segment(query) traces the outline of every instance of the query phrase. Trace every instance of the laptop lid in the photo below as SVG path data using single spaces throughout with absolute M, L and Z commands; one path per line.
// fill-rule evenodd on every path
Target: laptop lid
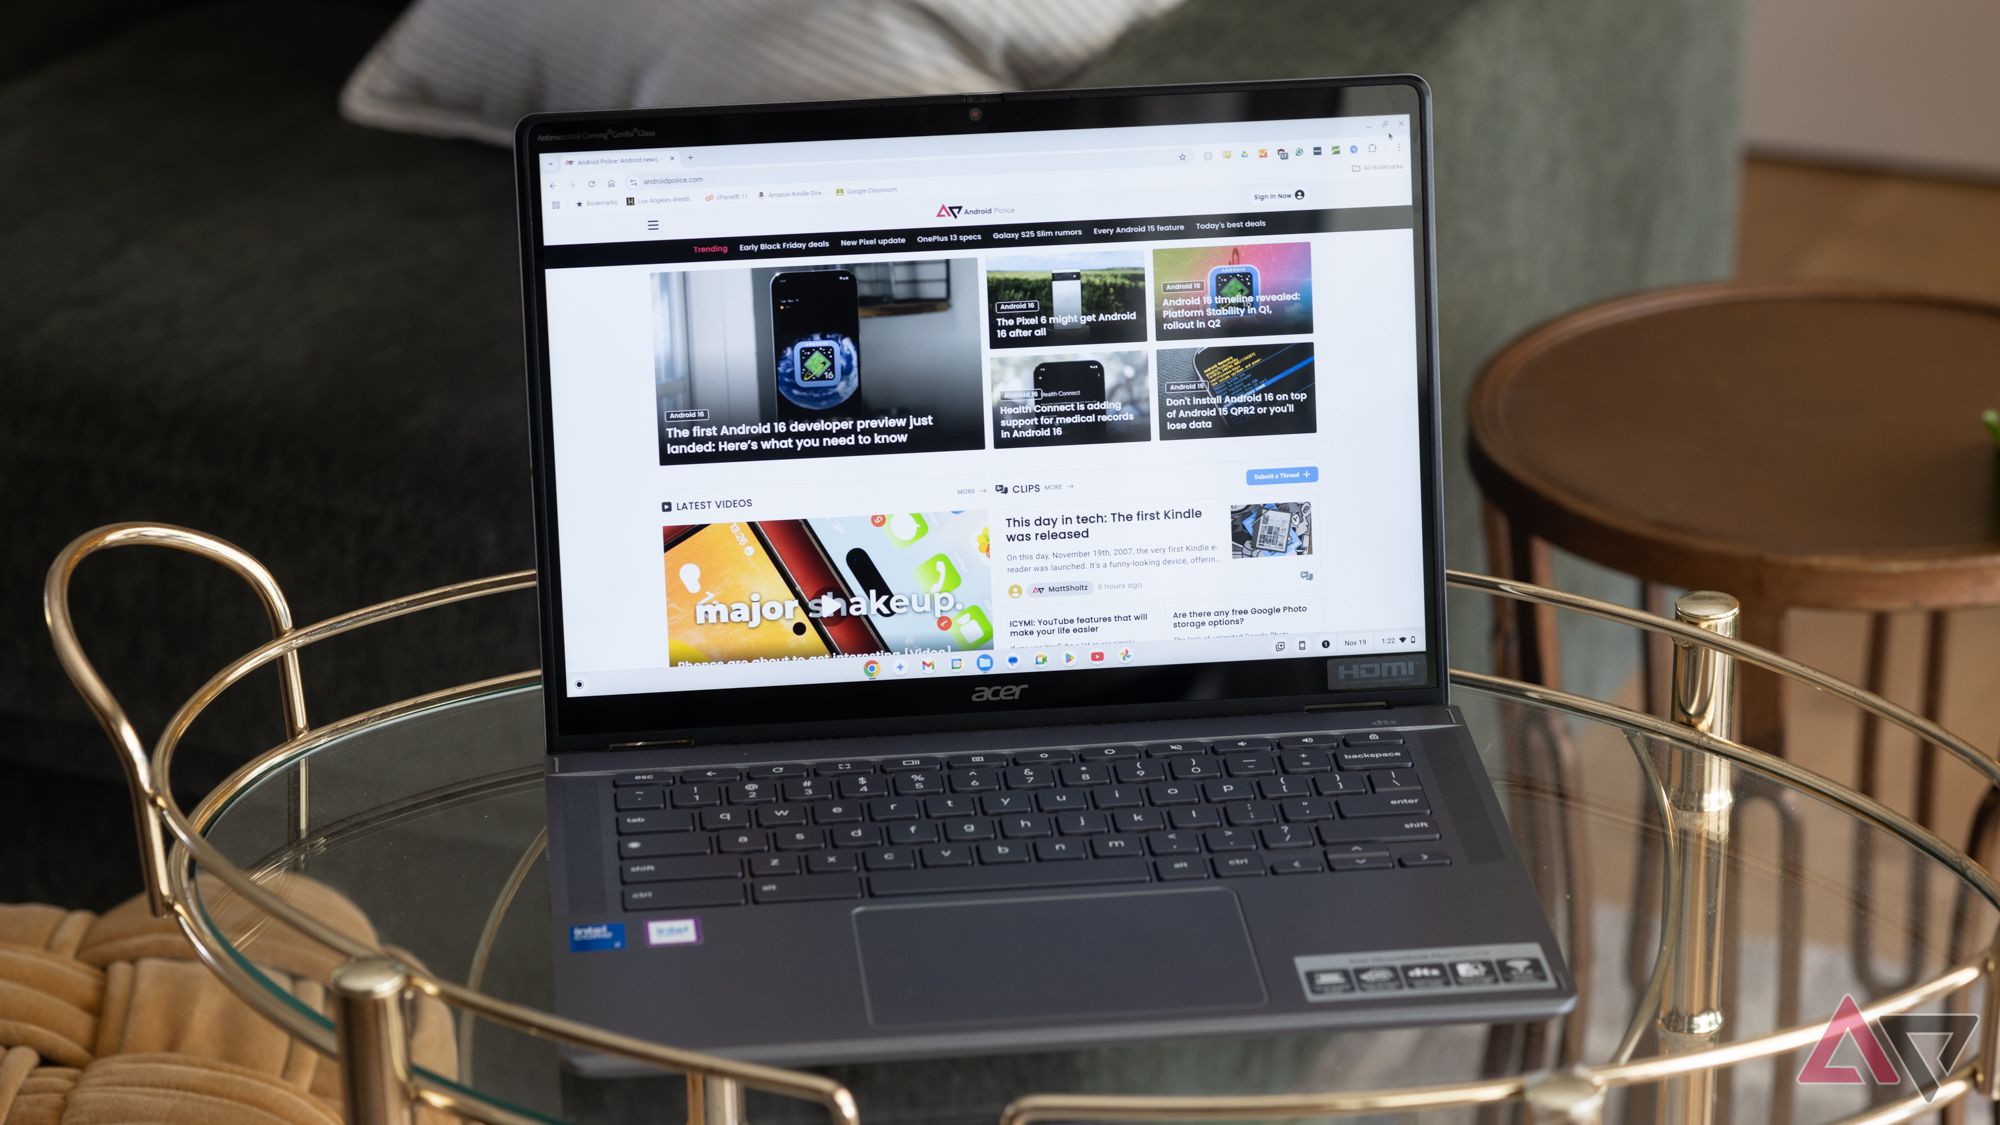
M 1402 77 L 533 116 L 517 132 L 543 654 L 552 750 L 634 743 L 757 739 L 1442 700 L 1445 661 L 1427 88 Z

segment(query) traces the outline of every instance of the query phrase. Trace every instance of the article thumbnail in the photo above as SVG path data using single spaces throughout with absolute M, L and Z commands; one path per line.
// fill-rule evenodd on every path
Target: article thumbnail
M 996 356 L 992 361 L 994 447 L 999 449 L 1141 441 L 1150 439 L 1152 412 L 1145 353 L 1139 350 L 1102 352 Z
M 984 511 L 880 514 L 838 518 L 667 526 L 662 536 L 668 664 L 824 658 L 837 655 L 966 651 L 992 648 L 990 536 Z
M 974 449 L 983 445 L 977 262 L 969 258 L 665 272 L 653 276 L 654 359 L 660 463 L 664 465 Z
M 1271 344 L 1241 343 L 1189 349 L 1160 349 L 1157 362 L 1162 439 L 1171 440 L 1210 437 L 1259 436 L 1316 433 L 1315 356 L 1310 343 Z
M 1303 556 L 1312 554 L 1312 505 L 1308 502 L 1282 502 L 1232 506 L 1230 513 L 1230 536 L 1233 558 Z
M 1061 345 L 1080 346 L 1144 342 L 1145 273 L 1142 251 L 1110 250 L 1086 253 L 1013 255 L 988 258 L 986 275 L 990 344 L 993 349 Z
M 1163 342 L 1179 338 L 1264 336 L 1311 333 L 1313 326 L 1310 244 L 1302 242 L 1158 249 L 1153 252 L 1157 337 Z

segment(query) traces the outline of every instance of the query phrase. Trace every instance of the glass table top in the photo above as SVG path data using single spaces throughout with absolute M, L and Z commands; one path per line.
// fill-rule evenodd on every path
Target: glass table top
M 1705 755 L 1691 744 L 1504 691 L 1460 688 L 1455 693 L 1582 993 L 1575 1012 L 1544 1024 L 1508 1027 L 1462 1026 L 1190 1040 L 1064 1051 L 823 1068 L 855 1093 L 863 1122 L 996 1122 L 1004 1105 L 1027 1093 L 1245 1094 L 1419 1086 L 1658 1053 L 1655 999 L 1646 993 L 1660 947 L 1666 852 L 1658 778 L 1673 754 Z M 280 763 L 231 797 L 208 823 L 208 841 L 262 887 L 327 923 L 420 963 L 433 974 L 505 1001 L 550 1010 L 552 995 L 541 697 L 534 685 L 489 690 L 360 727 Z M 1993 939 L 1995 915 L 1949 868 L 1896 835 L 1753 767 L 1737 765 L 1723 968 L 1724 1043 L 1829 1018 L 1846 995 L 1865 1003 L 1963 964 Z M 679 1120 L 685 1087 L 678 1075 L 604 1080 L 574 1074 L 558 1046 L 468 1014 L 418 1013 L 416 1062 L 505 1109 L 549 1119 L 605 1122 Z M 297 978 L 324 973 L 340 961 L 211 876 L 197 882 L 197 907 L 264 987 L 310 1009 Z M 1831 1120 L 1910 1091 L 1797 1083 L 1801 1053 L 1738 1067 L 1721 1081 L 1716 1121 Z M 826 1121 L 818 1106 L 751 1093 L 751 1121 Z M 1613 1091 L 1605 1119 L 1625 1121 L 1653 1102 L 1652 1087 Z M 306 767 L 310 833 L 294 841 L 296 770 Z M 742 1003 L 783 1007 L 745 980 Z M 1425 1120 L 1473 1120 L 1472 1109 Z

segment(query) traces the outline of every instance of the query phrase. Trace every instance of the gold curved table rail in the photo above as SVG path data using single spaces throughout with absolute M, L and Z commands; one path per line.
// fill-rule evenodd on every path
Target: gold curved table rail
M 370 710 L 314 729 L 307 721 L 298 653 L 311 644 L 409 614 L 535 586 L 534 571 L 522 571 L 444 586 L 294 628 L 281 589 L 262 563 L 232 543 L 188 528 L 137 523 L 107 526 L 77 537 L 52 563 L 43 592 L 45 615 L 58 658 L 119 753 L 132 793 L 149 899 L 157 915 L 174 917 L 204 963 L 253 1008 L 297 1039 L 341 1062 L 348 1119 L 368 1123 L 406 1120 L 412 1100 L 475 1120 L 510 1125 L 538 1120 L 409 1064 L 401 1020 L 402 1000 L 416 994 L 524 1033 L 681 1072 L 687 1076 L 691 1125 L 740 1121 L 743 1088 L 818 1103 L 840 1125 L 859 1125 L 859 1110 L 846 1088 L 820 1076 L 731 1060 L 624 1036 L 490 996 L 389 959 L 384 952 L 288 903 L 223 857 L 203 835 L 230 800 L 282 770 L 292 788 L 294 843 L 307 839 L 305 754 L 358 729 L 477 693 L 534 683 L 533 671 L 484 681 Z M 1965 854 L 1890 808 L 1729 738 L 1734 660 L 1812 685 L 1939 746 L 2000 788 L 2000 765 L 1922 715 L 1717 630 L 1714 622 L 1670 620 L 1608 602 L 1486 576 L 1451 570 L 1451 586 L 1577 612 L 1671 637 L 1676 643 L 1676 723 L 1592 699 L 1476 673 L 1453 671 L 1451 680 L 1687 744 L 1719 762 L 1746 766 L 1812 794 L 1905 841 L 1947 868 L 1992 906 L 2000 909 L 2000 885 Z M 132 545 L 162 546 L 212 559 L 246 580 L 262 599 L 275 636 L 216 672 L 172 717 L 149 755 L 118 701 L 84 654 L 69 612 L 69 586 L 80 562 L 101 550 Z M 1370 1092 L 1201 1097 L 1122 1095 L 1031 1095 L 1005 1109 L 1003 1125 L 1063 1119 L 1190 1121 L 1248 1118 L 1272 1120 L 1522 1103 L 1538 1116 L 1567 1121 L 1598 1121 L 1607 1089 L 1643 1083 L 1669 1083 L 1790 1052 L 1818 1041 L 1826 1026 L 1818 1023 L 1660 1056 L 1473 1082 Z M 289 739 L 242 766 L 188 814 L 171 793 L 175 748 L 198 715 L 248 673 L 278 663 Z M 195 866 L 272 918 L 349 959 L 329 983 L 335 1011 L 332 1023 L 271 991 L 196 901 Z M 1975 1091 L 1994 1098 L 2000 1089 L 2000 958 L 1991 944 L 1979 957 L 1861 1008 L 1868 1021 L 1964 994 L 1985 982 L 1976 1057 L 1945 1078 L 1933 1096 L 1880 1105 L 1850 1122 L 1910 1120 Z M 1676 804 L 1676 819 L 1701 808 Z

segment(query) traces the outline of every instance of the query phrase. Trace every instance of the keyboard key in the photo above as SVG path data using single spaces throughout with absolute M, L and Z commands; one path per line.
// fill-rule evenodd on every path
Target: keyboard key
M 1307 853 L 1274 857 L 1269 861 L 1268 868 L 1274 874 L 1316 873 L 1326 871 L 1325 865 L 1319 856 Z
M 887 842 L 892 845 L 908 845 L 929 843 L 937 841 L 939 837 L 939 829 L 935 823 L 928 821 L 904 821 L 888 825 L 885 834 Z
M 1224 808 L 1225 816 L 1230 825 L 1239 827 L 1265 825 L 1275 823 L 1278 818 L 1275 804 L 1265 801 L 1232 802 Z
M 736 905 L 743 901 L 743 887 L 737 878 L 722 880 L 692 881 L 627 889 L 623 894 L 626 911 L 639 912 L 674 910 L 698 907 Z
M 1252 829 L 1220 828 L 1203 832 L 1203 840 L 1210 852 L 1218 852 L 1255 850 L 1258 841 Z
M 1254 799 L 1258 795 L 1255 782 L 1247 780 L 1221 779 L 1205 782 L 1202 787 L 1203 798 L 1207 801 L 1218 805 L 1229 801 Z
M 811 812 L 807 806 L 798 804 L 786 804 L 784 805 L 768 805 L 757 808 L 757 824 L 766 827 L 786 827 L 809 822 Z
M 869 876 L 871 885 L 877 896 L 895 896 L 941 893 L 1037 889 L 1057 887 L 1146 882 L 1149 874 L 1145 861 L 1130 857 L 1077 862 L 1015 864 L 886 872 Z
M 1362 773 L 1329 773 L 1314 777 L 1315 786 L 1319 794 L 1325 796 L 1345 796 L 1351 794 L 1362 794 L 1367 792 L 1366 775 Z
M 1271 739 L 1255 737 L 1236 738 L 1215 740 L 1212 743 L 1215 753 L 1222 754 L 1269 751 L 1274 748 Z
M 815 768 L 815 773 L 821 777 L 847 774 L 873 772 L 874 768 L 873 762 L 854 760 L 819 763 Z
M 1169 821 L 1175 829 L 1198 829 L 1220 827 L 1222 822 L 1219 810 L 1212 806 L 1176 807 L 1169 812 Z
M 774 835 L 775 846 L 782 851 L 806 851 L 827 848 L 827 835 L 824 830 L 807 828 L 795 828 L 778 831 Z
M 1402 769 L 1369 770 L 1365 775 L 1373 792 L 1382 793 L 1421 790 L 1421 783 L 1415 771 Z
M 1152 854 L 1158 856 L 1197 853 L 1201 850 L 1201 842 L 1194 832 L 1165 831 L 1152 833 L 1147 837 L 1148 847 Z
M 974 862 L 973 844 L 937 844 L 921 848 L 922 862 L 925 867 L 969 866 Z
M 1376 794 L 1340 798 L 1337 803 L 1342 818 L 1359 818 L 1385 816 L 1422 816 L 1430 813 L 1428 798 L 1421 791 Z
M 1412 768 L 1412 762 L 1406 751 L 1400 746 L 1344 750 L 1335 755 L 1340 770 L 1363 770 L 1381 768 Z
M 1287 773 L 1313 773 L 1333 770 L 1333 755 L 1325 750 L 1292 750 L 1288 749 L 1280 755 L 1280 767 Z
M 1037 803 L 1038 808 L 1045 812 L 1079 811 L 1090 807 L 1088 792 L 1081 790 L 1050 790 L 1039 793 Z
M 884 772 L 893 773 L 912 771 L 936 771 L 942 767 L 942 760 L 936 757 L 919 756 L 888 759 L 881 762 L 880 767 Z
M 1144 802 L 1143 791 L 1136 786 L 1119 785 L 1097 787 L 1091 791 L 1094 806 L 1100 809 L 1111 810 L 1141 806 Z
M 1345 735 L 1342 744 L 1347 747 L 1370 746 L 1389 744 L 1403 744 L 1404 736 L 1398 732 L 1365 732 Z
M 1093 854 L 1100 857 L 1128 856 L 1143 856 L 1145 852 L 1143 839 L 1137 835 L 1127 834 L 1096 836 L 1091 842 Z
M 1220 777 L 1223 771 L 1223 766 L 1220 760 L 1207 756 L 1186 756 L 1170 759 L 1170 772 L 1175 779 L 1184 780 L 1202 780 Z
M 1114 826 L 1118 831 L 1151 831 L 1164 829 L 1166 825 L 1165 814 L 1157 811 L 1140 809 L 1118 811 L 1112 818 Z
M 1053 830 L 1050 818 L 1044 815 L 1017 815 L 999 818 L 1000 834 L 1011 839 L 1034 838 L 1051 835 Z
M 797 874 L 800 870 L 800 861 L 796 855 L 775 853 L 753 857 L 748 863 L 749 873 L 753 878 L 759 876 Z
M 1034 845 L 1037 858 L 1043 861 L 1054 861 L 1079 860 L 1088 857 L 1088 842 L 1083 840 L 1068 838 L 1038 840 Z
M 980 797 L 980 810 L 987 815 L 994 816 L 1010 813 L 1024 813 L 1033 811 L 1034 807 L 1033 795 L 1029 793 L 989 793 Z
M 670 803 L 675 808 L 691 808 L 718 805 L 722 802 L 723 795 L 721 788 L 717 785 L 705 783 L 676 784 L 670 791 Z
M 1058 771 L 1058 777 L 1062 785 L 1072 787 L 1087 787 L 1110 783 L 1112 779 L 1111 767 L 1087 762 L 1061 766 Z
M 741 877 L 742 862 L 731 856 L 699 856 L 668 859 L 647 859 L 624 862 L 621 867 L 621 882 L 628 884 L 675 881 L 727 877 Z
M 1277 759 L 1269 753 L 1240 753 L 1229 755 L 1223 758 L 1223 763 L 1229 775 L 1233 777 L 1261 777 L 1278 773 Z
M 1339 736 L 1331 734 L 1305 734 L 1284 737 L 1277 740 L 1277 747 L 1283 751 L 1322 751 L 1338 746 L 1340 741 Z
M 751 767 L 746 770 L 745 777 L 764 780 L 799 777 L 805 773 L 807 768 L 804 763 L 779 763 Z
M 1215 857 L 1211 862 L 1216 875 L 1221 878 L 1264 874 L 1267 869 L 1264 857 L 1254 853 L 1237 853 L 1228 855 Z
M 758 880 L 752 883 L 752 896 L 757 903 L 775 903 L 858 898 L 861 893 L 861 881 L 857 875 L 826 874 L 787 878 Z
M 1105 833 L 1111 831 L 1108 815 L 1100 812 L 1088 812 L 1079 811 L 1058 814 L 1056 818 L 1057 833 L 1066 836 L 1093 835 Z
M 1154 867 L 1162 881 L 1174 881 L 1210 878 L 1210 872 L 1206 862 L 1199 858 L 1182 857 L 1157 860 Z
M 829 832 L 834 847 L 873 847 L 881 844 L 883 830 L 880 826 L 869 824 L 837 826 Z
M 1028 862 L 1030 858 L 1030 847 L 1027 843 L 999 841 L 979 845 L 977 850 L 980 862 L 986 864 L 1007 864 Z
M 1149 744 L 1143 750 L 1148 757 L 1160 757 L 1190 754 L 1208 754 L 1209 744 L 1201 741 L 1184 740 Z
M 889 784 L 887 778 L 871 774 L 853 774 L 837 778 L 837 791 L 843 797 L 853 799 L 862 799 L 889 795 Z
M 1146 760 L 1135 760 L 1116 763 L 1114 767 L 1114 775 L 1121 784 L 1143 784 L 1165 780 L 1167 776 L 1166 768 L 1162 763 Z
M 980 799 L 977 795 L 967 794 L 932 795 L 924 799 L 925 816 L 936 819 L 977 816 L 980 812 Z
M 1303 825 L 1279 824 L 1261 829 L 1260 838 L 1265 848 L 1274 850 L 1311 847 L 1316 845 L 1317 841 L 1311 828 Z
M 1393 866 L 1393 860 L 1386 851 L 1357 854 L 1336 853 L 1328 850 L 1325 854 L 1328 869 L 1335 872 L 1346 871 L 1377 870 L 1387 869 Z
M 1149 802 L 1155 806 L 1165 806 L 1195 804 L 1201 797 L 1195 784 L 1184 782 L 1160 782 L 1149 786 L 1147 792 Z
M 822 851 L 808 854 L 805 858 L 805 868 L 809 873 L 818 874 L 853 872 L 859 869 L 858 853 L 847 851 Z
M 955 793 L 981 793 L 1001 788 L 1001 778 L 999 771 L 983 768 L 954 769 L 947 774 L 947 779 L 950 789 Z
M 780 793 L 783 800 L 790 803 L 814 802 L 835 797 L 835 785 L 828 779 L 816 777 L 807 777 L 783 781 L 780 788 Z
M 859 822 L 863 815 L 863 807 L 856 801 L 834 801 L 817 804 L 813 808 L 813 817 L 816 823 L 827 825 Z
M 1278 809 L 1286 822 L 1303 822 L 1330 819 L 1334 816 L 1333 803 L 1325 798 L 1295 798 L 1281 801 Z
M 712 783 L 732 782 L 741 779 L 741 771 L 731 767 L 708 767 L 687 769 L 676 771 L 677 781 L 683 783 L 695 782 Z
M 654 833 L 691 831 L 694 826 L 694 818 L 691 813 L 672 811 L 624 812 L 615 819 L 618 835 L 636 835 Z
M 656 809 L 663 809 L 666 805 L 665 790 L 656 786 L 644 786 L 625 789 L 615 790 L 615 809 L 622 811 Z
M 1397 849 L 1396 857 L 1400 866 L 1407 867 L 1449 866 L 1452 862 L 1449 855 L 1439 851 L 1410 849 Z
M 1323 843 L 1330 845 L 1364 842 L 1388 843 L 1432 841 L 1440 838 L 1439 830 L 1433 819 L 1426 817 L 1402 818 L 1379 817 L 1350 821 L 1323 822 L 1318 825 L 1318 834 Z
M 769 834 L 764 832 L 726 832 L 717 837 L 718 850 L 727 853 L 754 853 L 769 850 Z
M 614 776 L 613 781 L 614 788 L 624 788 L 638 786 L 653 786 L 671 784 L 672 775 L 662 770 L 648 770 L 624 773 Z
M 914 867 L 917 859 L 917 850 L 909 847 L 876 848 L 863 853 L 865 864 L 870 871 L 905 869 Z
M 1079 753 L 1079 759 L 1084 762 L 1100 762 L 1128 760 L 1140 756 L 1140 748 L 1133 746 L 1095 746 L 1082 749 Z
M 1039 749 L 1015 753 L 1013 760 L 1018 765 L 1053 765 L 1075 761 L 1075 753 L 1067 749 Z
M 1262 778 L 1258 783 L 1258 791 L 1265 799 L 1279 799 L 1288 797 L 1311 796 L 1315 792 L 1312 779 L 1306 776 L 1288 775 Z
M 921 770 L 901 773 L 894 776 L 894 789 L 897 794 L 907 796 L 943 793 L 945 786 L 944 775 L 934 770 Z
M 701 855 L 707 854 L 709 849 L 708 836 L 690 833 L 670 835 L 653 835 L 625 837 L 619 840 L 617 851 L 620 859 L 634 859 L 638 858 Z
M 944 822 L 942 829 L 944 839 L 956 842 L 967 842 L 992 839 L 997 834 L 993 821 L 977 818 L 971 819 L 957 819 Z
M 700 822 L 703 829 L 710 831 L 747 828 L 752 824 L 752 814 L 749 809 L 723 807 L 702 809 L 700 816 Z
M 1043 765 L 1016 766 L 1005 771 L 1004 778 L 1007 788 L 1014 790 L 1024 790 L 1046 788 L 1054 784 L 1056 775 L 1053 768 Z
M 946 767 L 952 771 L 974 768 L 991 772 L 1003 769 L 1011 763 L 1009 756 L 1003 753 L 985 752 L 953 755 L 946 758 Z
M 922 815 L 922 809 L 918 800 L 913 798 L 879 798 L 867 803 L 869 819 L 876 822 L 885 822 L 897 820 L 915 819 Z

